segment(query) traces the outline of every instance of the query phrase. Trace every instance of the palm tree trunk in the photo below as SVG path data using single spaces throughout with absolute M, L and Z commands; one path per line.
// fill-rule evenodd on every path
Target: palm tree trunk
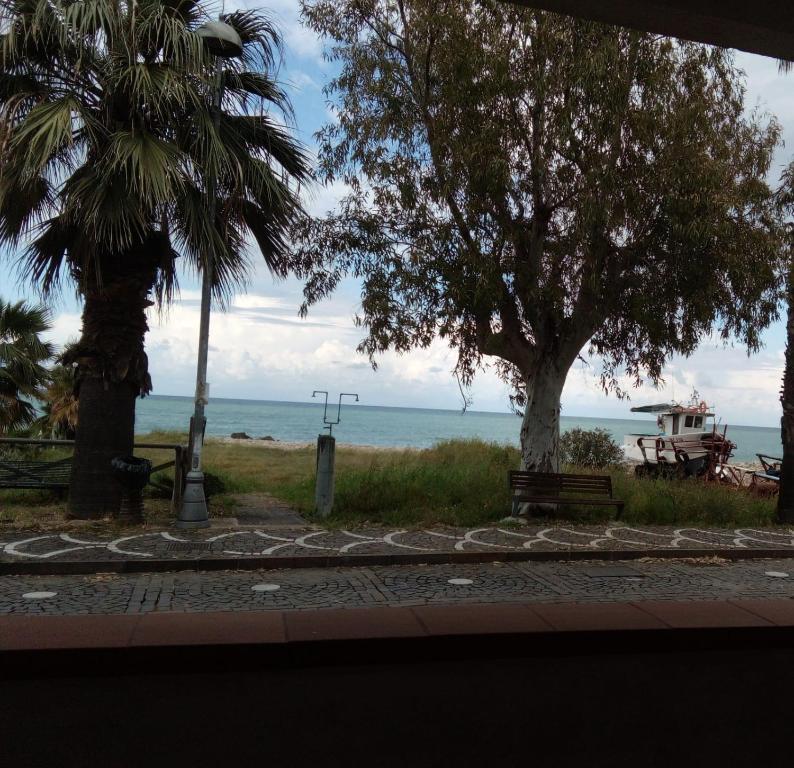
M 781 393 L 782 416 L 781 421 L 781 435 L 783 447 L 783 459 L 781 471 L 778 505 L 778 520 L 784 523 L 794 523 L 794 260 L 790 260 L 787 275 L 787 335 L 783 383 Z
M 133 454 L 136 390 L 127 382 L 105 382 L 97 377 L 88 377 L 81 383 L 79 406 L 79 426 L 77 430 L 69 497 L 69 513 L 71 517 L 83 519 L 116 516 L 121 503 L 121 490 L 113 475 L 111 461 L 113 457 Z
M 140 276 L 126 276 L 101 289 L 85 293 L 82 336 L 79 342 L 69 350 L 68 357 L 78 365 L 77 377 L 79 392 L 78 422 L 69 499 L 69 513 L 71 517 L 86 519 L 118 514 L 121 499 L 121 490 L 114 477 L 110 462 L 114 457 L 132 454 L 134 440 L 135 400 L 137 396 L 148 393 L 151 387 L 143 344 L 147 327 L 145 309 L 153 303 L 147 299 L 151 282 L 151 273 Z

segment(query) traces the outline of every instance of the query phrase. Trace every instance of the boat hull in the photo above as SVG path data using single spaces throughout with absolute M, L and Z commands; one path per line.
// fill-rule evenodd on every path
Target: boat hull
M 686 453 L 690 460 L 701 459 L 710 453 L 708 447 L 696 448 L 691 447 L 693 440 L 712 441 L 714 436 L 712 431 L 698 433 L 688 433 L 676 436 L 653 434 L 630 434 L 624 436 L 623 451 L 627 460 L 645 463 L 657 463 L 656 441 L 662 441 L 662 445 L 658 451 L 659 458 L 665 463 L 676 464 L 676 443 L 680 451 L 683 445 L 687 445 Z M 646 450 L 644 455 L 639 443 L 641 439 Z

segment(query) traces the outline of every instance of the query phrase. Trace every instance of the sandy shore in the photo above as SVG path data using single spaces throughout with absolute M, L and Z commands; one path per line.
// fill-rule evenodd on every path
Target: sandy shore
M 263 440 L 259 438 L 243 439 L 227 437 L 220 437 L 208 436 L 206 441 L 211 443 L 260 448 L 293 451 L 316 448 L 316 441 L 301 441 Z M 337 442 L 337 448 L 355 451 L 378 452 L 419 452 L 421 448 L 410 446 L 391 446 L 356 444 Z M 760 463 L 743 461 L 730 464 L 734 467 L 749 473 L 761 469 Z M 635 466 L 643 462 L 632 459 L 625 459 L 622 463 L 628 472 L 633 472 Z

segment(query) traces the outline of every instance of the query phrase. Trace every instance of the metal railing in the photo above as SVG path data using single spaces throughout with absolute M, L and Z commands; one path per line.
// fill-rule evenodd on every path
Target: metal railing
M 187 470 L 186 464 L 188 455 L 188 446 L 180 444 L 158 443 L 135 443 L 134 448 L 162 450 L 173 450 L 175 455 L 173 460 L 152 467 L 152 473 L 174 467 L 174 485 L 171 502 L 172 511 L 177 513 L 181 505 L 185 474 Z M 0 437 L 0 444 L 23 445 L 36 445 L 56 447 L 61 446 L 74 446 L 76 441 L 72 440 L 41 439 Z

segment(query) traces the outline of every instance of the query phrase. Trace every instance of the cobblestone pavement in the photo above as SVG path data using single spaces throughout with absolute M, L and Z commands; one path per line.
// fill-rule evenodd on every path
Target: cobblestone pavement
M 742 598 L 794 598 L 794 559 L 727 562 L 712 558 L 696 561 L 640 561 L 606 564 L 599 562 L 558 563 L 552 562 L 493 563 L 482 565 L 389 566 L 366 568 L 290 569 L 263 571 L 188 572 L 132 575 L 50 576 L 0 576 L 0 614 L 18 613 L 35 614 L 140 613 L 158 611 L 224 611 L 282 609 L 350 608 L 370 606 L 407 606 L 444 603 L 543 602 L 609 602 L 653 600 L 718 600 Z
M 589 550 L 610 551 L 719 549 L 773 549 L 794 551 L 794 529 L 781 527 L 757 529 L 712 529 L 647 526 L 636 527 L 620 524 L 558 526 L 495 526 L 472 529 L 450 528 L 427 530 L 386 529 L 326 530 L 311 528 L 240 528 L 186 533 L 175 530 L 156 530 L 123 534 L 113 538 L 69 532 L 0 532 L 0 562 L 39 561 L 75 561 L 201 558 L 236 558 L 269 556 L 432 553 L 459 552 L 559 551 L 564 552 Z

